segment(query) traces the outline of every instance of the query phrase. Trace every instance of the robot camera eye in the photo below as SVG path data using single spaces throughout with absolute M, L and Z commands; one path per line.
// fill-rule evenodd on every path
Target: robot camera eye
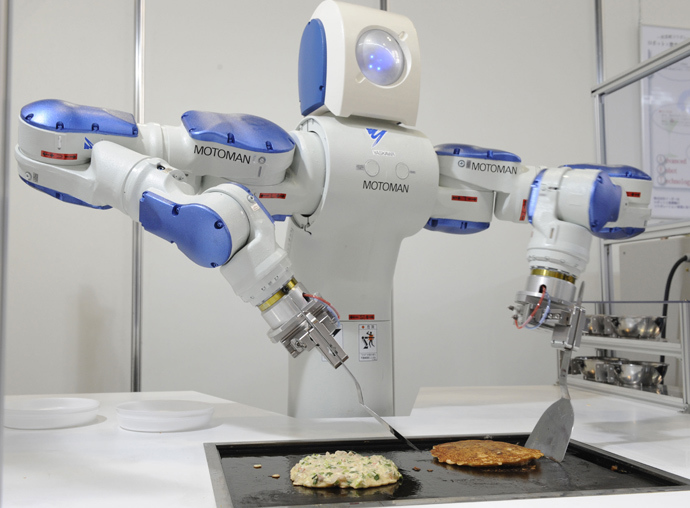
M 362 34 L 357 43 L 356 56 L 359 67 L 364 77 L 376 85 L 385 86 L 393 84 L 401 78 L 405 65 L 405 58 L 401 47 L 397 40 L 385 30 L 373 29 Z

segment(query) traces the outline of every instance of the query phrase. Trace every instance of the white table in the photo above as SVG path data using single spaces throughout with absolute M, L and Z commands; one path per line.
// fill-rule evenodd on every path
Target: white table
M 203 444 L 226 442 L 267 442 L 306 439 L 389 437 L 388 433 L 371 418 L 300 420 L 195 392 L 161 392 L 153 393 L 80 394 L 102 402 L 96 423 L 76 428 L 32 431 L 5 429 L 4 506 L 59 507 L 182 507 L 216 507 Z M 690 416 L 650 404 L 571 389 L 576 416 L 574 439 L 690 479 Z M 534 387 L 508 387 L 426 388 L 421 390 L 411 416 L 389 418 L 390 423 L 408 437 L 520 433 L 529 433 L 545 408 L 559 397 L 558 388 L 551 386 Z M 207 402 L 215 406 L 214 418 L 207 429 L 170 433 L 142 433 L 126 431 L 118 426 L 115 407 L 122 402 L 145 399 L 181 399 Z M 605 506 L 648 507 L 652 503 L 670 507 L 690 505 L 689 492 L 586 497 L 587 508 Z M 559 507 L 582 506 L 583 497 L 498 501 L 471 504 L 480 507 Z

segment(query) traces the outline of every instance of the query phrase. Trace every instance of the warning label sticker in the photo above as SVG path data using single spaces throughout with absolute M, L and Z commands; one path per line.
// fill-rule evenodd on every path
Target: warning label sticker
M 359 361 L 362 362 L 378 361 L 378 345 L 376 336 L 377 330 L 377 324 L 360 324 L 358 327 L 359 357 Z

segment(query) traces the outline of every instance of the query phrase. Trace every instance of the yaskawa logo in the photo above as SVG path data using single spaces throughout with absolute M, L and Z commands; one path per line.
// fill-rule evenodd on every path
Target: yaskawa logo
M 377 130 L 372 128 L 368 128 L 366 129 L 370 136 L 374 141 L 372 147 L 376 146 L 381 140 L 386 133 L 388 131 L 384 130 Z
M 93 148 L 93 143 L 85 137 L 84 145 L 84 149 L 88 150 Z

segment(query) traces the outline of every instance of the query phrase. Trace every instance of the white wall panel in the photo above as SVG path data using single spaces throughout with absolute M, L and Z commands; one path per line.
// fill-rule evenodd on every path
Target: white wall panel
M 6 387 L 9 394 L 116 391 L 127 390 L 129 386 L 129 340 L 130 220 L 114 211 L 100 211 L 67 205 L 29 188 L 18 178 L 14 162 L 9 170 L 9 214 L 7 297 L 7 358 Z M 134 57 L 133 30 L 133 2 L 93 2 L 86 0 L 24 0 L 13 2 L 11 92 L 11 146 L 16 144 L 17 118 L 23 105 L 39 99 L 52 98 L 128 111 L 132 110 Z

